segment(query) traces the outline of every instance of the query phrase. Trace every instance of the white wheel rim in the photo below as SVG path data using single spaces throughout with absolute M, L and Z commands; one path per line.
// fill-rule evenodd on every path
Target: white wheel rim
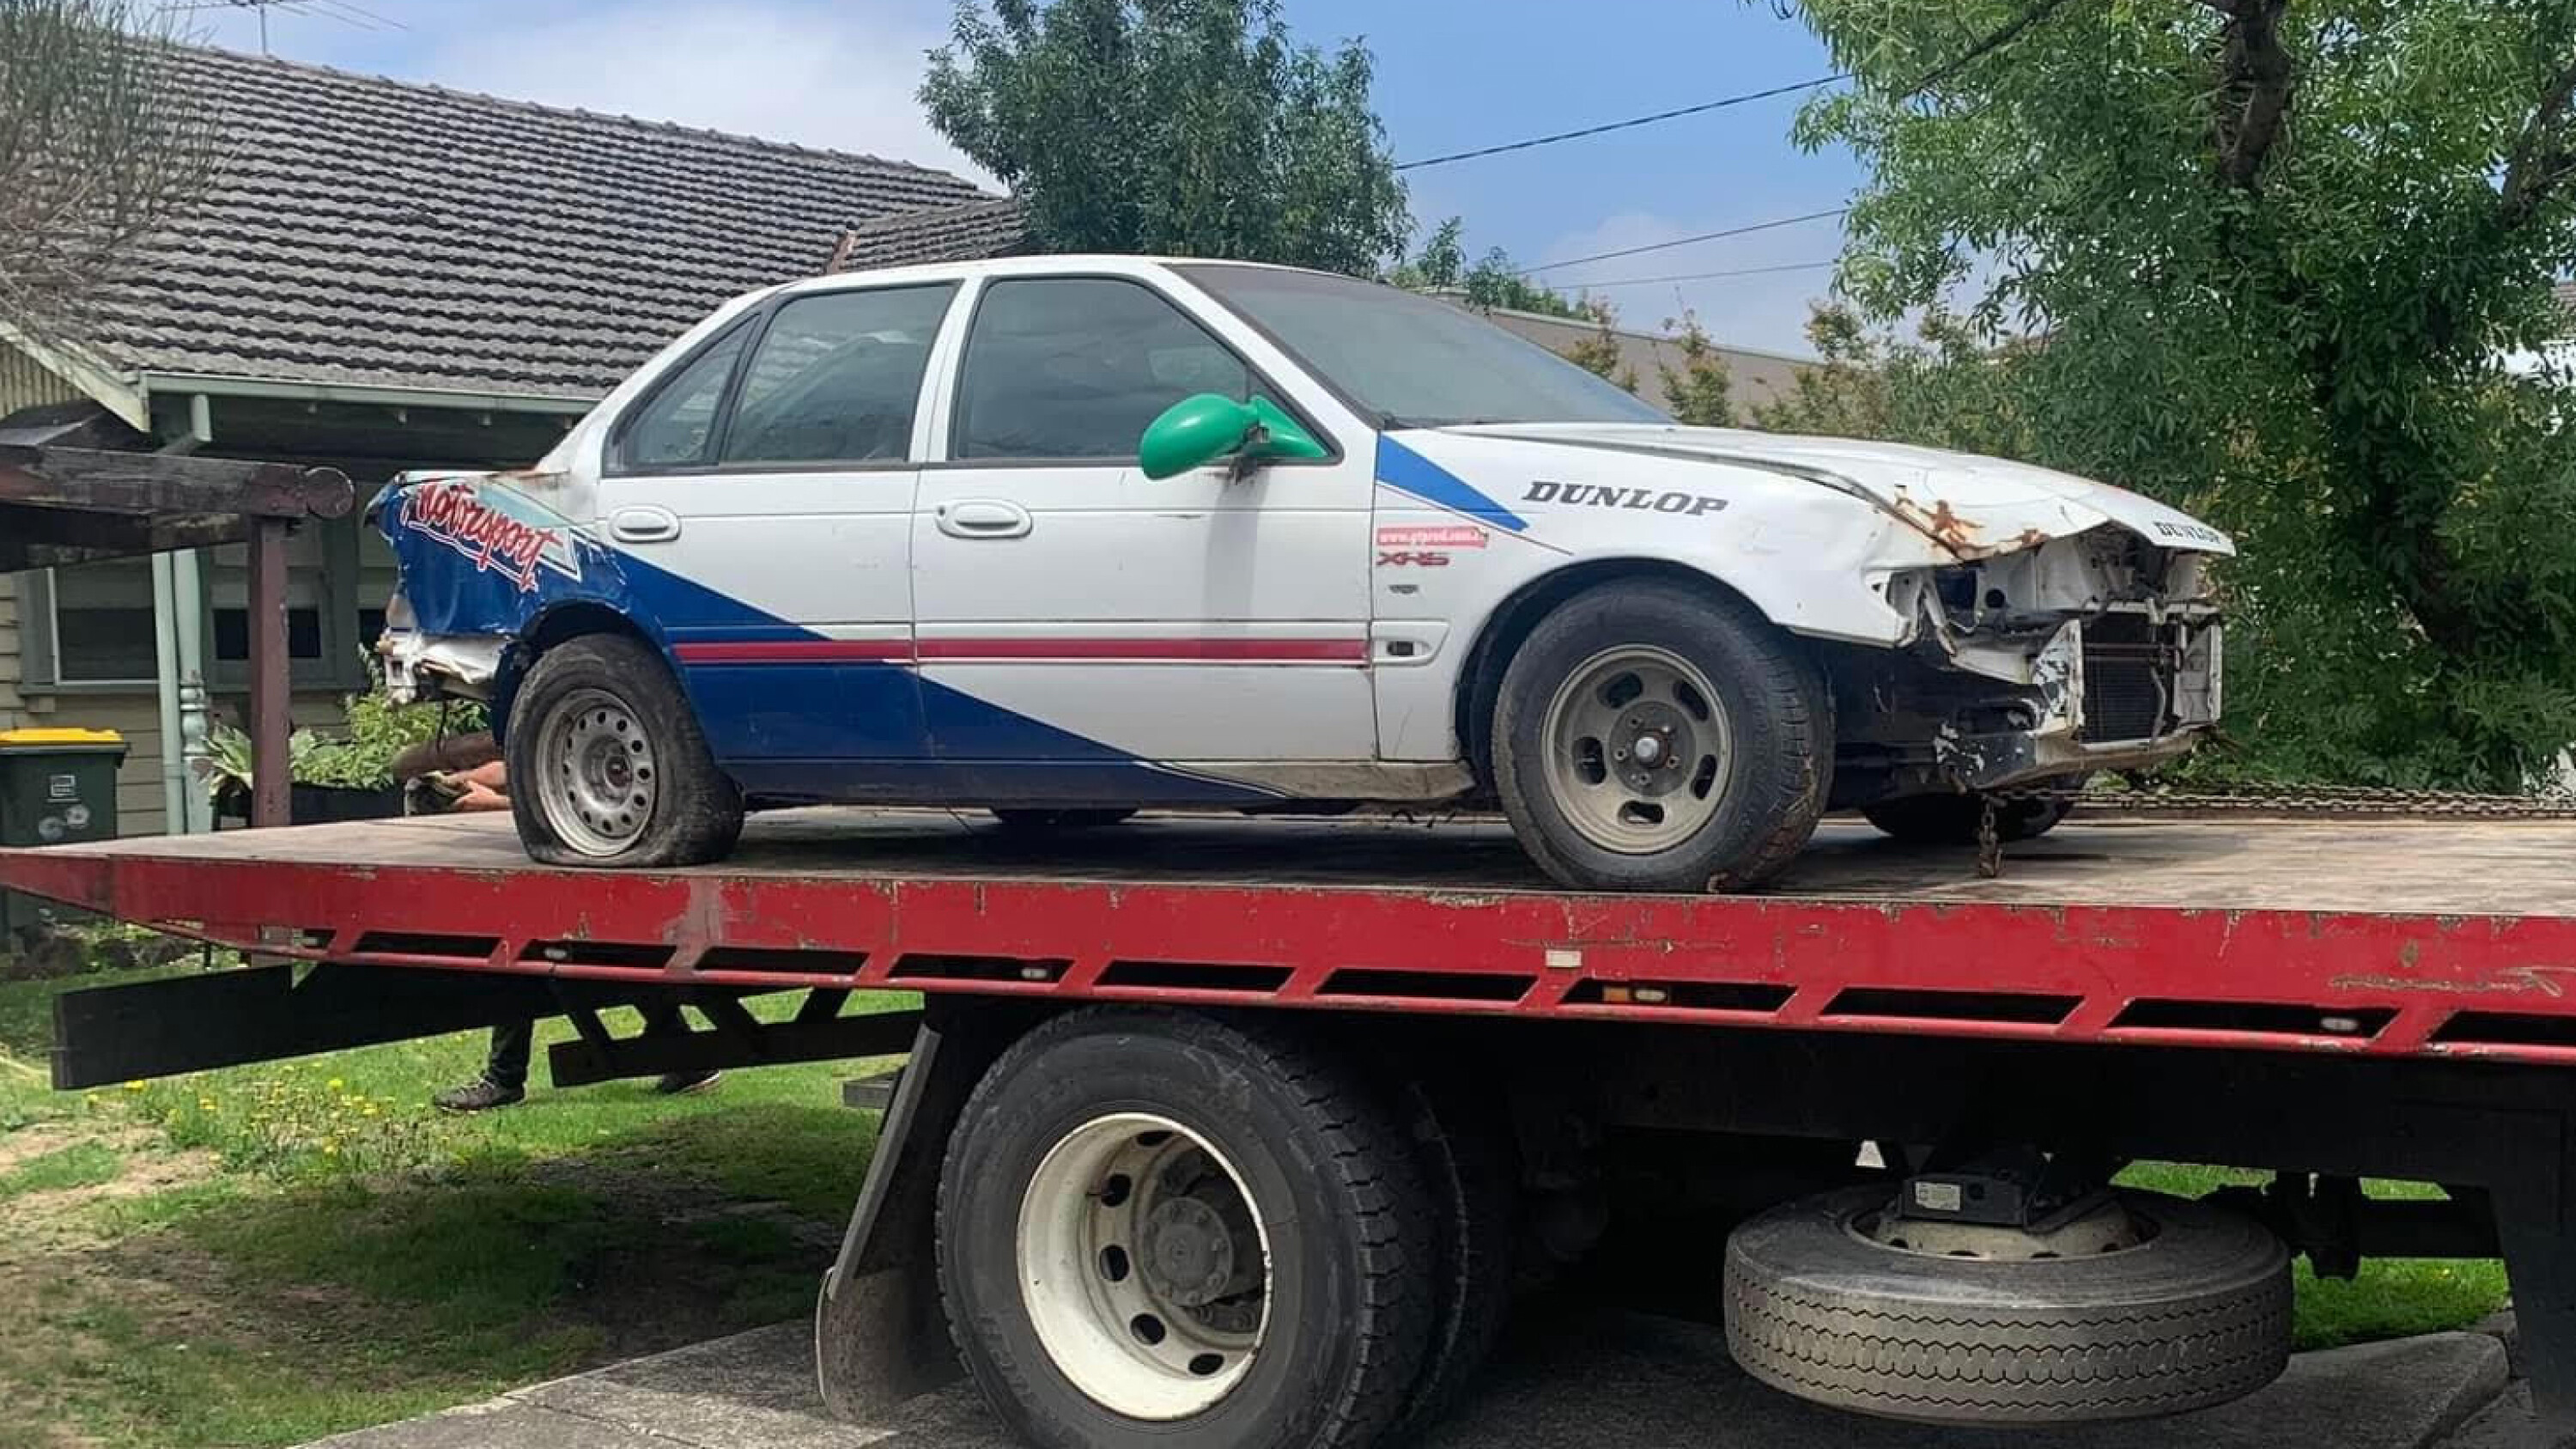
M 1042 1160 L 1022 1197 L 1016 1243 L 1022 1300 L 1039 1339 L 1057 1369 L 1084 1395 L 1111 1412 L 1138 1420 L 1175 1421 L 1212 1408 L 1242 1380 L 1260 1349 L 1270 1318 L 1272 1267 L 1267 1229 L 1239 1171 L 1205 1137 L 1164 1116 L 1120 1112 L 1094 1119 L 1068 1133 Z
M 543 816 L 559 840 L 582 855 L 612 857 L 628 849 L 649 825 L 659 798 L 660 773 L 654 748 L 635 712 L 622 700 L 602 689 L 579 689 L 569 694 L 543 719 L 533 757 L 538 777 L 531 785 Z
M 1546 786 L 1569 823 L 1592 844 L 1617 854 L 1650 855 L 1681 845 L 1713 819 L 1725 797 L 1732 754 L 1731 730 L 1721 697 L 1702 670 L 1676 654 L 1654 646 L 1634 645 L 1602 650 L 1570 673 L 1549 702 L 1542 726 Z

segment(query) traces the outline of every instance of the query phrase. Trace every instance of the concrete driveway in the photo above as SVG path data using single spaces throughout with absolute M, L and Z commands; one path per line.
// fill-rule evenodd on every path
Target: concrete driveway
M 1522 1324 L 1470 1407 L 1425 1449 L 1704 1449 L 1727 1444 L 1779 1449 L 2034 1449 L 2432 1449 L 2517 1449 L 2535 1441 L 2509 1395 L 2506 1353 L 2496 1337 L 2452 1333 L 2300 1357 L 2283 1380 L 2249 1400 L 2186 1417 L 2049 1434 L 1943 1431 L 1852 1417 L 1812 1408 L 1752 1383 L 1733 1367 L 1715 1328 L 1604 1310 L 1553 1323 Z M 308 1449 L 860 1449 L 1017 1449 L 964 1385 L 909 1402 L 864 1425 L 824 1418 L 811 1380 L 807 1325 L 798 1321 L 516 1391 L 488 1403 L 334 1438 Z

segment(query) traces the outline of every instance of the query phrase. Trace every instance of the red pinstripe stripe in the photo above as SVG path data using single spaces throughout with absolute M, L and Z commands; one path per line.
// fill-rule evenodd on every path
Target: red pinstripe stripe
M 1017 638 L 932 639 L 920 642 L 919 659 L 955 662 L 1010 660 L 1163 660 L 1225 662 L 1364 662 L 1368 654 L 1368 641 L 1356 638 L 1271 639 L 1194 637 L 1190 638 Z M 865 661 L 907 662 L 916 657 L 911 643 L 899 640 L 692 641 L 674 644 L 674 653 L 683 663 L 787 663 Z
M 1367 658 L 1367 640 L 1355 638 L 1243 638 L 1221 637 L 1158 638 L 954 638 L 920 640 L 919 653 L 924 660 L 1048 660 L 1135 659 L 1238 662 L 1361 662 Z
M 858 661 L 909 661 L 912 652 L 909 640 L 812 640 L 800 640 L 679 642 L 673 646 L 675 657 L 687 663 L 734 663 Z

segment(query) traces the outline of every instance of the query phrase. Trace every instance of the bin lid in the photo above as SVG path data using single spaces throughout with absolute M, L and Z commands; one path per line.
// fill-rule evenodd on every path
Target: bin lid
M 39 752 L 61 750 L 93 750 L 111 747 L 122 750 L 126 743 L 122 735 L 116 731 L 63 727 L 0 730 L 0 751 Z

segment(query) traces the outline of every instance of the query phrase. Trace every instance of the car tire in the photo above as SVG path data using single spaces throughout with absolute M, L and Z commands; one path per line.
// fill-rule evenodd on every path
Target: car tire
M 1404 1128 L 1357 1071 L 1285 1031 L 1183 1012 L 1092 1008 L 1058 1017 L 1018 1040 L 980 1080 L 948 1142 L 938 1193 L 937 1271 L 953 1339 L 981 1394 L 1017 1439 L 1049 1449 L 1101 1449 L 1150 1441 L 1174 1449 L 1362 1449 L 1396 1419 L 1425 1362 L 1433 1308 L 1431 1211 Z
M 1012 807 L 992 809 L 991 813 L 1005 830 L 1013 834 L 1037 836 L 1101 828 L 1121 823 L 1137 813 L 1133 808 L 1043 808 Z
M 1882 833 L 1905 843 L 1929 845 L 1969 845 L 1977 843 L 1986 795 L 1953 793 L 1906 796 L 1862 807 L 1863 817 Z M 2007 843 L 2026 841 L 2044 835 L 2065 819 L 2073 809 L 2072 791 L 2041 796 L 2012 796 L 1998 800 L 1995 820 L 1998 838 Z
M 1789 864 L 1812 833 L 1829 793 L 1833 744 L 1831 701 L 1816 667 L 1787 636 L 1738 601 L 1674 581 L 1637 579 L 1608 583 L 1578 594 L 1545 617 L 1521 644 L 1504 673 L 1493 719 L 1493 776 L 1501 803 L 1525 849 L 1552 878 L 1575 889 L 1725 891 L 1757 886 Z M 1644 760 L 1647 733 L 1663 741 L 1654 778 L 1632 791 L 1610 772 Z M 1620 666 L 1629 659 L 1640 692 L 1621 701 Z
M 1864 1235 L 1854 1224 L 1890 1201 L 1889 1186 L 1843 1189 L 1776 1209 L 1741 1226 L 1729 1239 L 1725 1280 L 1727 1338 L 1736 1362 L 1757 1380 L 1817 1403 L 1912 1422 L 2034 1426 L 2165 1415 L 2226 1402 L 2268 1384 L 2286 1368 L 2291 1340 L 2292 1291 L 2288 1251 L 2273 1233 L 2247 1217 L 2203 1204 L 2145 1194 L 2122 1194 L 2125 1205 L 2157 1226 L 2153 1238 L 2120 1251 L 2037 1260 L 1966 1259 L 1899 1250 Z
M 706 863 L 726 857 L 738 841 L 745 815 L 741 796 L 716 764 L 679 683 L 657 652 L 640 640 L 617 634 L 591 634 L 560 643 L 539 656 L 514 695 L 505 750 L 512 815 L 527 855 L 541 864 L 596 868 L 658 868 Z M 621 755 L 630 762 L 619 772 L 614 763 Z

